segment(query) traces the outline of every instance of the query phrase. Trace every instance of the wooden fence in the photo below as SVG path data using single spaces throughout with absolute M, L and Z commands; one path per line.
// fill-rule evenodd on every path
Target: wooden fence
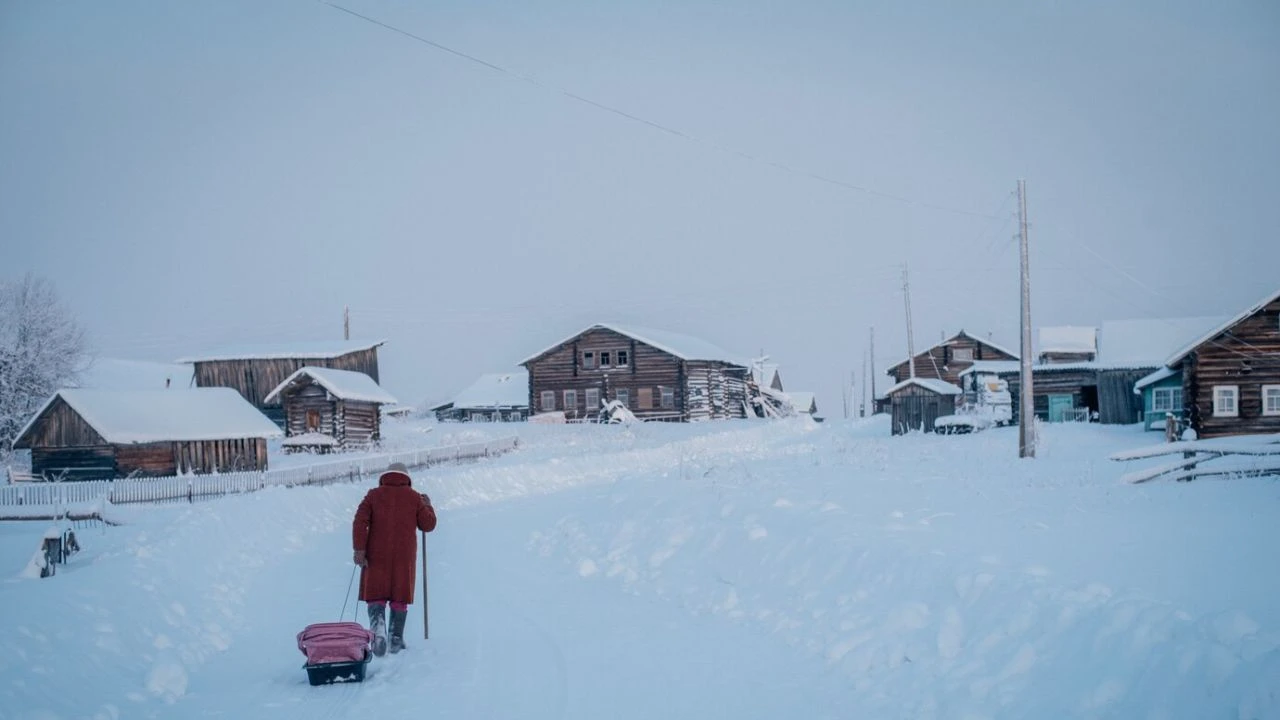
M 515 450 L 519 440 L 513 436 L 491 441 L 370 456 L 274 470 L 214 474 L 49 483 L 39 482 L 16 484 L 0 487 L 0 519 L 26 517 L 30 512 L 5 513 L 5 508 L 22 508 L 28 512 L 36 507 L 61 507 L 105 501 L 114 504 L 186 501 L 255 491 L 268 487 L 322 485 L 345 481 L 354 482 L 371 473 L 379 472 L 392 462 L 400 462 L 411 468 L 420 468 L 499 455 Z
M 1185 481 L 1206 477 L 1280 475 L 1280 435 L 1265 435 L 1237 436 L 1197 441 L 1185 441 L 1171 442 L 1112 454 L 1109 459 L 1124 462 L 1170 456 L 1180 456 L 1178 460 L 1126 473 L 1121 480 L 1130 483 L 1141 483 L 1157 479 Z

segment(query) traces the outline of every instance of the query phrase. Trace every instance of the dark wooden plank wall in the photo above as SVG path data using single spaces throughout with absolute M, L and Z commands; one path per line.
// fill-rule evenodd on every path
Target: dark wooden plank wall
M 267 469 L 266 440 L 261 438 L 242 438 L 226 440 L 170 443 L 170 452 L 176 467 L 180 472 L 191 472 L 199 474 Z
M 31 451 L 32 473 L 55 480 L 62 472 L 67 471 L 63 479 L 74 481 L 112 478 L 116 476 L 115 449 L 108 444 L 89 447 L 55 447 L 41 446 L 33 447 Z
M 1012 361 L 1016 358 L 983 342 L 979 339 L 962 333 L 916 356 L 915 377 L 939 379 L 960 386 L 960 373 L 971 366 L 972 362 L 955 360 L 955 349 L 969 349 L 974 360 L 993 361 Z M 888 371 L 895 379 L 895 384 L 910 378 L 910 367 L 906 361 L 892 367 Z
M 684 415 L 686 398 L 680 390 L 683 371 L 681 360 L 670 354 L 607 329 L 594 329 L 571 339 L 545 355 L 528 362 L 530 415 L 542 413 L 541 394 L 545 389 L 556 393 L 556 410 L 565 411 L 569 418 L 593 418 L 599 415 L 599 407 L 586 408 L 585 392 L 589 387 L 599 390 L 601 399 L 616 399 L 618 389 L 626 388 L 629 392 L 629 408 L 639 417 L 676 413 Z M 583 352 L 592 351 L 597 359 L 601 350 L 615 351 L 621 349 L 630 352 L 629 364 L 627 368 L 589 369 L 582 366 Z M 639 410 L 638 390 L 643 387 L 654 388 L 654 409 Z M 659 387 L 676 387 L 674 408 L 661 408 Z M 564 408 L 564 390 L 576 390 L 576 407 Z
M 176 448 L 190 443 L 156 442 L 157 443 L 125 444 L 116 446 L 116 477 L 140 476 L 145 477 L 176 475 L 180 469 L 185 472 L 198 470 L 190 466 L 181 466 Z
M 1097 378 L 1099 422 L 1105 424 L 1129 424 L 1142 422 L 1144 408 L 1142 395 L 1133 392 L 1135 383 L 1156 369 L 1152 367 L 1142 369 L 1102 370 L 1097 373 Z
M 1048 419 L 1048 395 L 1072 394 L 1075 407 L 1085 407 L 1083 388 L 1097 386 L 1097 371 L 1092 369 L 1046 372 L 1033 372 L 1034 407 L 1036 415 L 1042 419 Z M 1014 422 L 1018 422 L 1020 406 L 1020 374 L 1017 372 L 999 373 L 999 377 L 1007 381 L 1013 406 Z
M 41 448 L 69 448 L 107 445 L 106 441 L 76 412 L 59 396 L 44 411 L 33 425 L 28 437 L 29 442 L 25 443 L 22 447 Z
M 1184 397 L 1188 421 L 1201 438 L 1238 434 L 1273 433 L 1280 432 L 1280 416 L 1263 416 L 1262 385 L 1280 384 L 1280 299 L 1277 299 L 1233 327 L 1202 345 L 1183 362 Z M 1214 385 L 1237 385 L 1239 417 L 1213 417 L 1213 389 Z
M 259 408 L 280 408 L 279 402 L 268 405 L 264 402 L 265 397 L 282 382 L 299 369 L 306 366 L 340 369 L 364 373 L 378 383 L 377 347 L 341 355 L 334 358 L 307 358 L 224 360 L 194 362 L 194 376 L 197 387 L 231 387 L 240 392 L 250 403 Z M 278 411 L 273 419 L 281 420 Z

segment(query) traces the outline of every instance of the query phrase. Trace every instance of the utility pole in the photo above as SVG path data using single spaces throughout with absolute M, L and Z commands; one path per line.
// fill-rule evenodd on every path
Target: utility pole
M 909 359 L 909 377 L 914 379 L 916 377 L 915 366 L 915 361 L 910 300 L 908 270 L 904 263 L 903 270 L 903 285 L 905 305 L 907 330 L 907 340 Z
M 870 402 L 874 413 L 876 398 L 876 385 L 875 364 L 874 357 L 875 353 L 874 336 L 874 327 L 870 327 L 870 371 L 871 393 Z
M 1025 180 L 1019 179 L 1017 184 L 1020 248 L 1021 302 L 1021 332 L 1019 430 L 1019 458 L 1035 458 L 1034 408 L 1034 394 L 1032 368 L 1032 339 L 1030 301 L 1029 257 L 1025 187 Z
M 864 352 L 863 363 L 863 377 L 861 401 L 859 408 L 859 417 L 866 417 L 867 389 L 867 356 Z
M 349 306 L 344 306 L 343 327 L 344 341 L 349 339 L 350 334 L 349 331 Z

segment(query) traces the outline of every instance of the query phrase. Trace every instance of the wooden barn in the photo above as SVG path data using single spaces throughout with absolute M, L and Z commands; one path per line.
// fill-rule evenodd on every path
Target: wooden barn
M 934 378 L 917 378 L 907 378 L 888 389 L 885 394 L 888 403 L 892 435 L 899 435 L 913 431 L 934 432 L 934 423 L 937 418 L 954 414 L 956 407 L 956 399 L 962 392 L 960 387 Z
M 281 403 L 285 417 L 285 450 L 362 449 L 381 441 L 381 406 L 395 404 L 396 400 L 365 373 L 327 368 L 304 367 L 292 374 L 266 396 L 265 403 Z
M 640 419 L 686 421 L 747 417 L 749 399 L 747 395 L 748 362 L 701 340 L 670 332 L 598 323 L 536 354 L 521 363 L 529 371 L 528 400 L 531 413 L 563 412 L 568 419 L 598 419 L 603 401 L 618 400 Z
M 914 377 L 938 379 L 953 385 L 959 385 L 960 374 L 977 361 L 1017 361 L 1020 355 L 990 341 L 972 336 L 962 330 L 954 336 L 916 355 Z M 886 369 L 886 373 L 893 377 L 895 383 L 900 383 L 912 377 L 910 363 L 908 359 Z
M 194 382 L 197 387 L 229 387 L 236 390 L 255 407 L 283 428 L 285 420 L 283 408 L 278 401 L 268 402 L 266 397 L 286 379 L 303 367 L 331 368 L 362 373 L 372 378 L 375 383 L 379 381 L 377 349 L 386 341 L 369 342 L 345 341 L 301 343 L 228 349 L 210 354 L 179 359 L 179 363 L 191 363 L 194 368 Z
M 529 414 L 529 381 L 527 371 L 522 368 L 510 372 L 484 374 L 450 401 L 430 408 L 440 422 L 516 422 L 526 420 Z
M 126 391 L 73 389 L 58 391 L 32 418 L 15 439 L 14 448 L 31 450 L 33 474 L 51 479 L 82 480 L 267 469 L 266 439 L 281 436 L 280 429 L 230 388 L 201 389 Z
M 1202 438 L 1241 434 L 1280 433 L 1280 289 L 1242 312 L 1208 331 L 1174 353 L 1167 361 L 1166 367 L 1180 372 L 1182 380 L 1183 420 Z

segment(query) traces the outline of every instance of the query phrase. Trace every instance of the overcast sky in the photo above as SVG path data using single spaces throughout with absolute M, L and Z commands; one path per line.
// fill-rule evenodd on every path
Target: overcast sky
M 1280 4 L 1273 2 L 662 2 L 341 0 L 356 12 L 509 71 L 508 75 L 311 0 L 102 3 L 73 1 L 0 3 L 0 275 L 49 275 L 104 357 L 167 360 L 233 343 L 340 338 L 343 306 L 351 306 L 353 338 L 382 337 L 383 384 L 410 404 L 447 398 L 483 372 L 502 370 L 593 322 L 619 322 L 684 332 L 746 355 L 764 351 L 780 364 L 787 389 L 816 391 L 822 413 L 839 418 L 841 385 L 862 366 L 869 328 L 876 327 L 878 369 L 907 355 L 900 268 L 909 264 L 917 350 L 962 328 L 1017 347 L 1018 310 L 1015 182 L 1027 179 L 1035 325 L 1096 325 L 1114 319 L 1232 314 L 1280 285 L 1280 246 L 1273 209 L 1280 186 Z M 675 133 L 612 113 L 581 99 L 630 114 Z

